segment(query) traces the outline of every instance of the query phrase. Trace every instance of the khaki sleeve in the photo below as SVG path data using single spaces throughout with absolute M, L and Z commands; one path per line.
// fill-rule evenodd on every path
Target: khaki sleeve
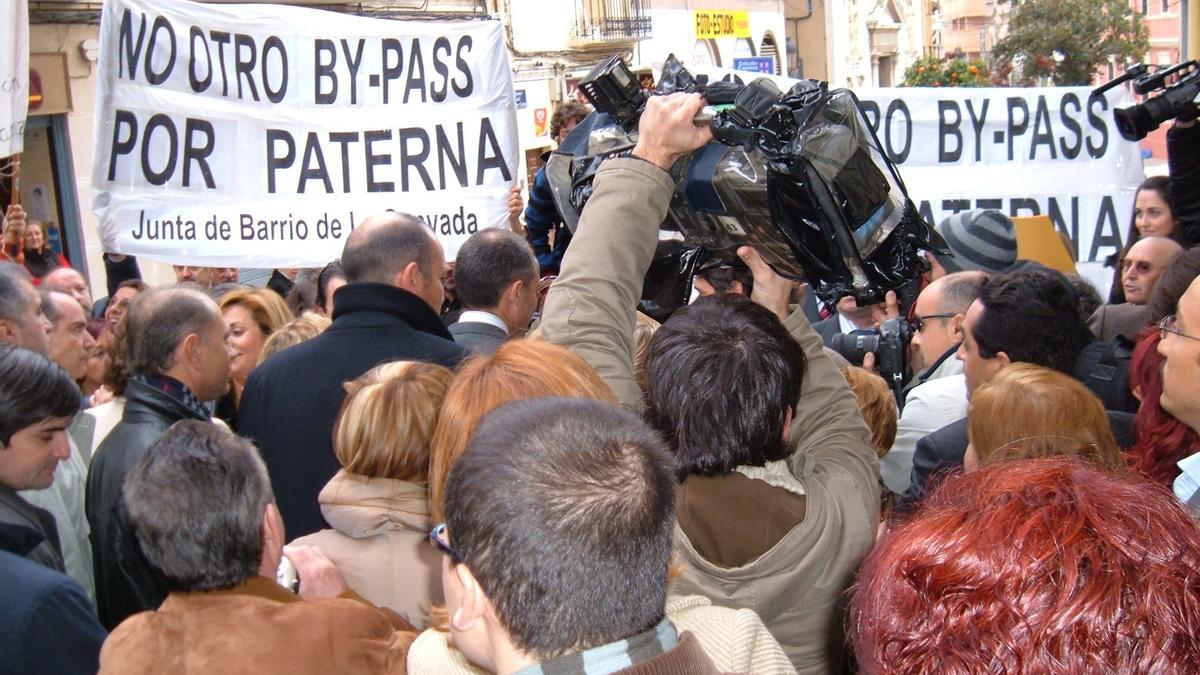
M 540 326 L 546 340 L 571 348 L 595 368 L 626 409 L 640 413 L 643 398 L 634 378 L 633 364 L 635 312 L 642 290 L 644 276 L 652 260 L 658 240 L 658 228 L 665 218 L 675 182 L 659 167 L 638 159 L 608 159 L 597 172 L 592 193 L 561 265 L 561 273 L 549 291 Z
M 822 464 L 838 467 L 846 472 L 860 488 L 865 507 L 878 513 L 880 499 L 879 464 L 877 455 L 870 443 L 871 435 L 858 407 L 854 396 L 833 360 L 825 353 L 821 339 L 812 329 L 801 310 L 796 310 L 785 322 L 785 326 L 801 345 L 807 358 L 807 369 L 790 431 L 795 450 L 789 462 L 797 476 L 820 471 Z

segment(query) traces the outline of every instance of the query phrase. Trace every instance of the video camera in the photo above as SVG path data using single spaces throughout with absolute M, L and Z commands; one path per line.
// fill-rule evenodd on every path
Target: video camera
M 895 290 L 905 306 L 915 299 L 926 264 L 920 251 L 947 252 L 941 238 L 919 215 L 853 93 L 844 89 L 828 90 L 825 82 L 802 80 L 784 93 L 767 77 L 745 84 L 734 76 L 710 84 L 704 76 L 694 77 L 671 55 L 653 92 L 643 91 L 634 75 L 618 56 L 599 64 L 578 86 L 597 110 L 575 128 L 551 157 L 545 170 L 560 213 L 572 231 L 590 194 L 595 171 L 606 158 L 627 155 L 635 145 L 637 125 L 649 95 L 697 91 L 708 104 L 697 122 L 710 124 L 715 140 L 681 160 L 670 170 L 677 184 L 663 229 L 681 233 L 688 244 L 707 248 L 717 257 L 734 261 L 740 245 L 753 245 L 777 273 L 793 279 L 805 279 L 813 291 L 829 304 L 848 294 L 863 304 L 881 302 L 887 290 Z
M 1192 119 L 1200 115 L 1200 62 L 1191 60 L 1166 68 L 1158 69 L 1151 73 L 1147 64 L 1137 64 L 1129 68 L 1120 76 L 1095 89 L 1092 95 L 1097 96 L 1122 83 L 1133 80 L 1133 88 L 1136 93 L 1144 96 L 1152 92 L 1162 90 L 1159 95 L 1147 98 L 1140 104 L 1114 110 L 1115 122 L 1122 137 L 1130 141 L 1139 141 L 1165 121 L 1174 118 Z

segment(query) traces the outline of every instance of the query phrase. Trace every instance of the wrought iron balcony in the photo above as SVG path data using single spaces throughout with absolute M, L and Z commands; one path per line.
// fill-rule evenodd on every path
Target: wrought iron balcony
M 592 43 L 634 42 L 652 37 L 652 21 L 644 6 L 644 0 L 575 0 L 575 14 L 571 37 L 575 42 Z

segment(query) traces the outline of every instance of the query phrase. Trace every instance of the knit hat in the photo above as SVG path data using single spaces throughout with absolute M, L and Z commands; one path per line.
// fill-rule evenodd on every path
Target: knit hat
M 943 220 L 935 229 L 944 239 L 953 256 L 936 256 L 947 272 L 977 270 L 993 273 L 1004 271 L 1017 260 L 1017 243 L 1014 225 L 1010 218 L 995 210 L 972 210 L 957 213 Z

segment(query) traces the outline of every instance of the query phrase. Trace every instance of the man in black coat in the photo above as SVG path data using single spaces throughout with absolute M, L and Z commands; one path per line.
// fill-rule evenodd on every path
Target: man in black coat
M 332 429 L 345 394 L 343 385 L 382 363 L 398 360 L 426 361 L 452 367 L 462 359 L 465 349 L 454 343 L 438 316 L 443 297 L 441 279 L 445 265 L 441 245 L 421 221 L 411 216 L 391 212 L 367 219 L 349 235 L 341 258 L 348 284 L 338 290 L 332 325 L 322 335 L 276 354 L 254 370 L 246 383 L 239 412 L 239 432 L 257 442 L 269 471 L 278 507 L 289 529 L 290 540 L 325 528 L 317 498 L 320 491 L 339 468 L 332 449 Z
M 98 448 L 89 468 L 85 508 L 91 528 L 98 612 L 102 624 L 110 631 L 131 614 L 156 608 L 167 595 L 164 586 L 144 557 L 128 520 L 121 497 L 127 472 L 157 438 L 176 422 L 185 419 L 210 420 L 210 415 L 203 403 L 222 397 L 229 387 L 228 328 L 216 304 L 202 292 L 187 289 L 175 288 L 142 292 L 135 298 L 125 319 L 128 338 L 127 366 L 131 374 L 125 392 L 126 400 L 122 418 Z
M 1031 363 L 1075 376 L 1080 356 L 1092 341 L 1092 334 L 1078 313 L 1072 291 L 1056 272 L 1032 270 L 996 275 L 984 282 L 979 297 L 969 308 L 963 323 L 963 340 L 958 354 L 964 365 L 968 395 L 1007 365 L 1017 362 Z M 911 507 L 934 487 L 941 475 L 961 467 L 968 442 L 967 421 L 966 417 L 938 430 L 918 441 L 914 455 L 910 486 L 902 499 L 902 506 Z M 1122 413 L 1110 413 L 1110 424 L 1119 441 L 1128 444 L 1130 417 Z

